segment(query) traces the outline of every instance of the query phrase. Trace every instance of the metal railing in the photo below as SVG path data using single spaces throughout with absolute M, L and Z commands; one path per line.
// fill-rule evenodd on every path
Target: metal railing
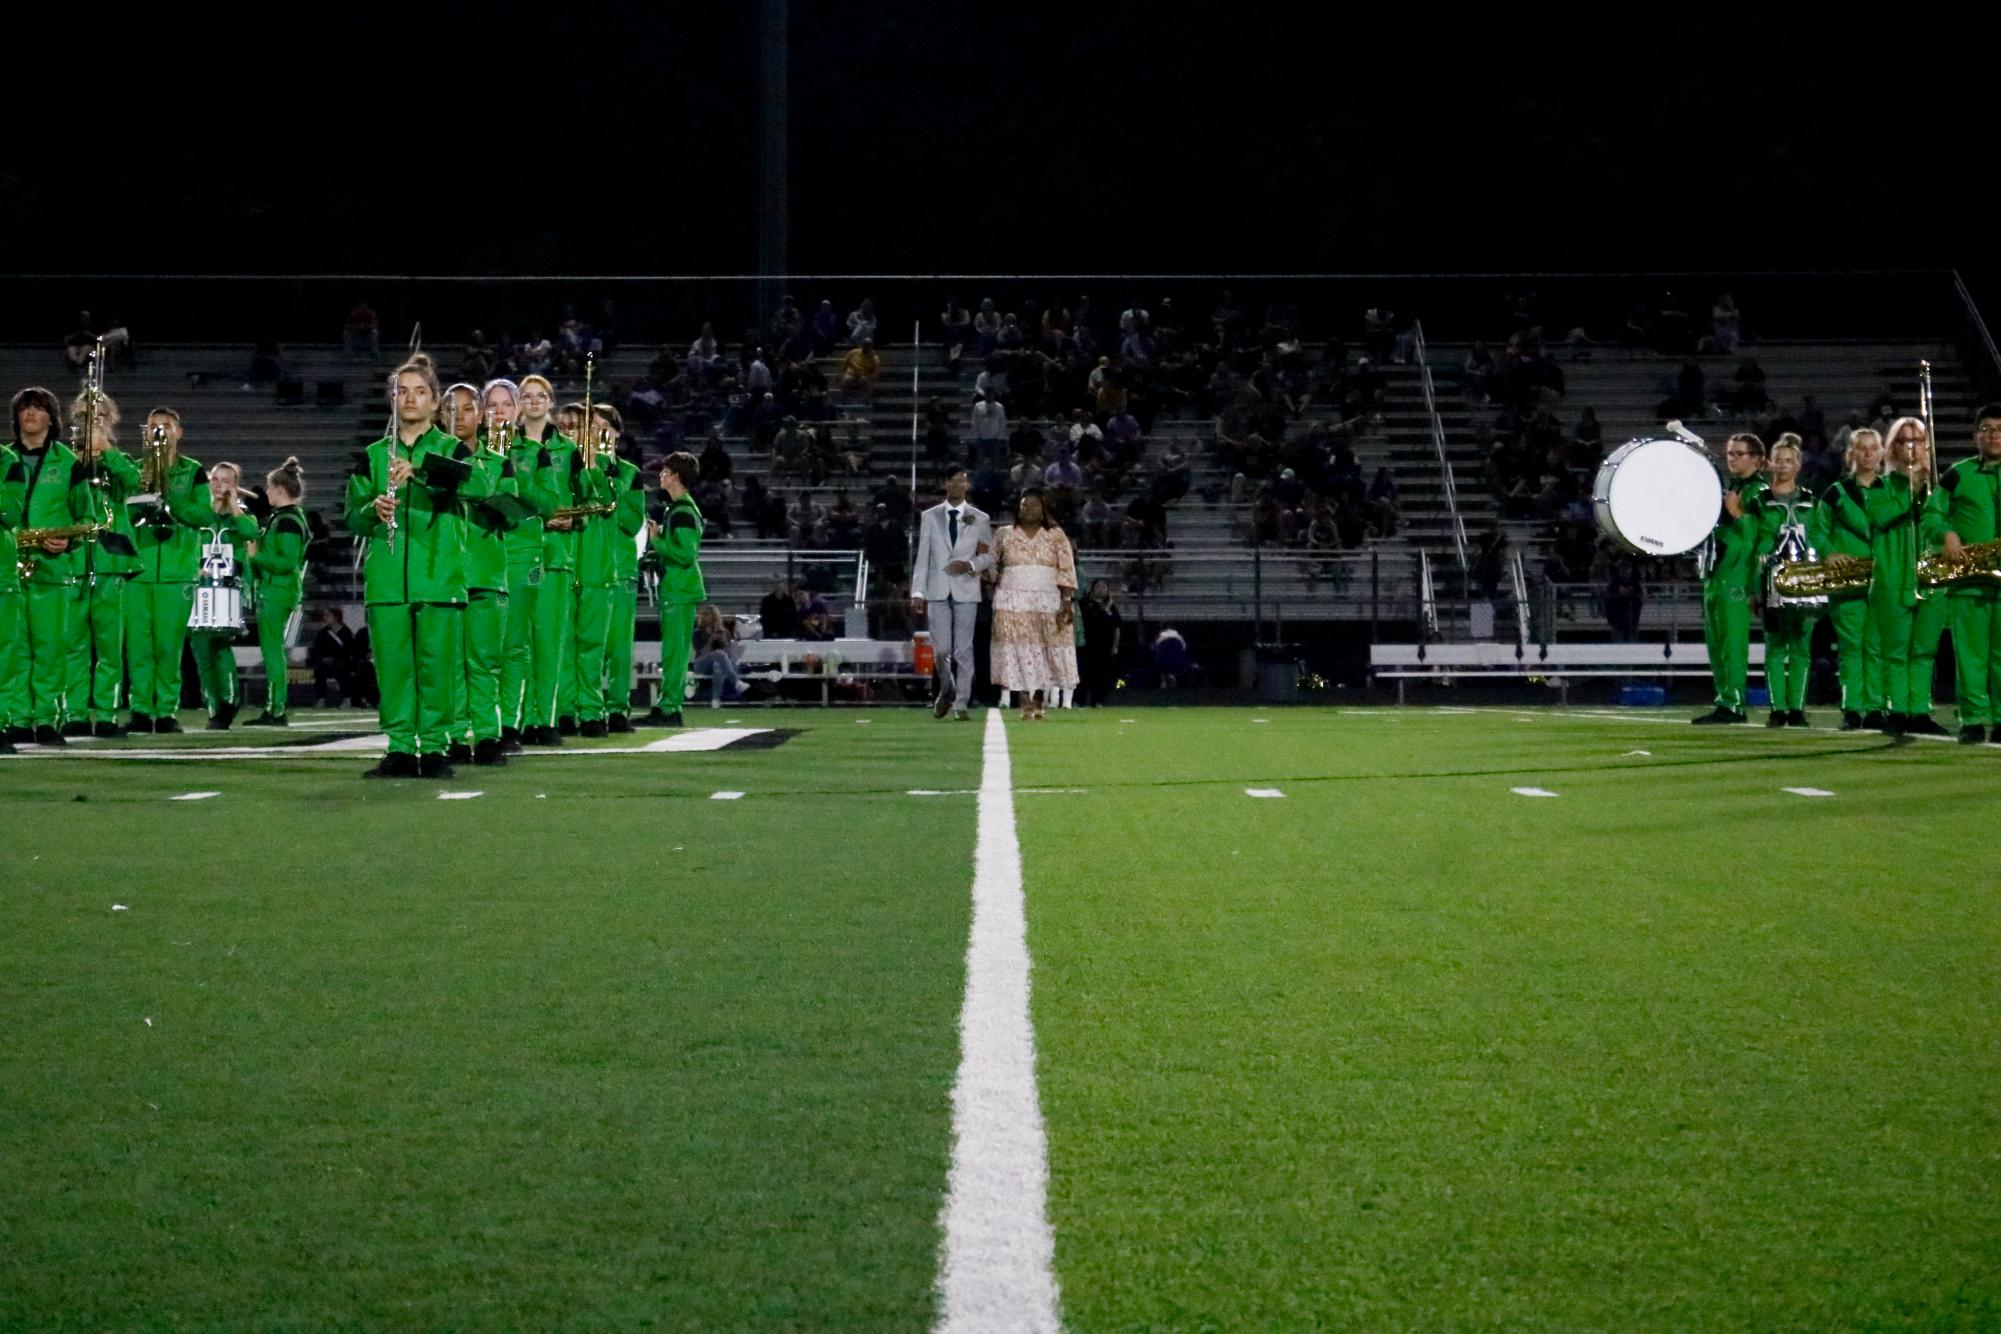
M 1432 439 L 1441 475 L 1457 560 L 1462 573 L 1468 569 L 1468 548 L 1465 525 L 1458 501 L 1455 475 L 1448 453 L 1442 418 L 1438 410 L 1435 385 L 1429 364 L 1422 322 L 1418 320 L 1413 327 L 1415 351 Z
M 1530 590 L 1523 558 L 1519 548 L 1510 552 L 1510 574 L 1517 626 L 1517 646 L 1525 648 L 1531 640 L 1529 609 Z
M 1986 353 L 1986 362 L 1983 374 L 1976 379 L 1976 383 L 1983 383 L 1989 390 L 2001 388 L 2001 353 L 1962 276 L 1955 269 L 1952 273 L 1953 286 L 1965 314 L 1970 337 L 1968 341 Z M 1963 349 L 1962 356 L 1970 375 L 1975 357 L 1965 354 L 1975 349 Z
M 1436 641 L 1440 635 L 1438 606 L 1429 553 L 1420 549 L 1419 556 L 1419 576 L 1421 623 L 1426 641 Z

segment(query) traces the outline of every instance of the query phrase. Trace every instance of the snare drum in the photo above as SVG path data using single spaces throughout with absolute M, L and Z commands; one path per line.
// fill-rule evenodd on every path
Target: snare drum
M 189 630 L 227 632 L 241 632 L 245 624 L 241 587 L 233 585 L 203 582 L 195 588 L 188 625 Z
M 1675 556 L 1694 550 L 1712 533 L 1721 515 L 1722 485 L 1715 466 L 1706 454 L 1677 439 L 1644 439 L 1628 442 L 1610 455 L 1598 470 L 1593 489 L 1594 508 L 1601 532 L 1629 550 L 1644 555 Z

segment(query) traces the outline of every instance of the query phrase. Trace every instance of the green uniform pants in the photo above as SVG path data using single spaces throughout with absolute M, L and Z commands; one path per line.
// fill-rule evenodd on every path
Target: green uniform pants
M 503 725 L 518 730 L 526 726 L 527 703 L 533 677 L 535 620 L 540 591 L 538 569 L 536 583 L 526 583 L 527 575 L 517 584 L 512 570 L 510 577 L 500 691 Z
M 260 595 L 257 612 L 257 632 L 261 658 L 266 678 L 266 711 L 275 716 L 284 716 L 288 705 L 289 667 L 285 634 L 299 598 L 278 596 L 266 592 Z
M 1955 653 L 1957 709 L 1961 726 L 1991 726 L 1997 722 L 1997 702 L 2001 702 L 2001 596 L 1991 589 L 1955 591 L 1947 598 Z
M 1947 612 L 1946 599 L 1935 596 L 1906 607 L 1893 592 L 1877 596 L 1873 589 L 1869 601 L 1869 637 L 1877 650 L 1868 687 L 1869 707 L 1896 713 L 1926 715 L 1931 712 L 1931 676 Z
M 1908 714 L 1929 716 L 1933 708 L 1933 689 L 1938 649 L 1950 614 L 1948 597 L 1938 590 L 1919 602 L 1913 618 L 1910 662 L 1905 701 L 1900 710 Z
M 500 591 L 479 589 L 471 591 L 464 617 L 464 670 L 463 705 L 453 733 L 453 739 L 498 740 L 503 722 L 502 683 L 511 595 Z
M 369 604 L 367 620 L 379 689 L 379 717 L 391 754 L 444 754 L 448 748 L 458 681 L 463 679 L 462 630 L 464 606 L 450 604 Z
M 575 716 L 582 722 L 603 721 L 607 713 L 605 684 L 607 652 L 611 628 L 613 600 L 616 590 L 602 587 L 586 587 L 578 590 L 575 665 Z
M 234 655 L 235 631 L 192 631 L 189 636 L 205 707 L 212 718 L 223 704 L 234 705 L 238 703 L 238 680 Z
M 658 706 L 668 713 L 679 713 L 685 705 L 686 683 L 697 604 L 673 604 L 662 602 L 659 609 L 661 634 L 661 691 Z
M 27 683 L 25 601 L 16 583 L 0 590 L 0 726 L 30 726 L 29 697 Z M 11 570 L 0 573 L 11 580 Z
M 126 656 L 130 679 L 130 707 L 134 712 L 158 719 L 174 717 L 179 711 L 183 646 L 187 638 L 193 588 L 191 584 L 152 584 L 133 581 L 127 587 L 126 632 Z
M 574 629 L 574 575 L 572 571 L 546 570 L 536 604 L 531 693 L 525 726 L 553 726 L 556 722 L 565 676 L 573 673 L 572 653 Z
M 1868 609 L 1866 599 L 1860 595 L 1829 599 L 1828 614 L 1836 637 L 1841 693 L 1841 708 L 1846 711 L 1861 713 L 1878 706 L 1869 702 L 1868 679 L 1874 646 L 1868 634 Z
M 612 590 L 610 631 L 606 657 L 606 709 L 609 714 L 624 715 L 630 712 L 633 683 L 633 656 L 636 631 L 637 591 L 636 586 L 628 585 Z
M 115 722 L 125 671 L 124 653 L 125 621 L 128 577 L 118 575 L 96 575 L 75 585 L 68 628 L 69 642 L 66 669 L 66 714 L 73 720 Z
M 1749 593 L 1740 586 L 1712 579 L 1703 586 L 1704 632 L 1715 688 L 1714 707 L 1741 712 L 1745 706 L 1750 618 Z
M 23 619 L 26 628 L 29 702 L 26 724 L 38 727 L 60 725 L 68 654 L 67 624 L 74 591 L 69 585 L 25 584 Z
M 1782 608 L 1768 613 L 1765 620 L 1765 673 L 1769 689 L 1771 708 L 1776 711 L 1804 710 L 1811 671 L 1811 642 L 1817 617 L 1803 608 Z

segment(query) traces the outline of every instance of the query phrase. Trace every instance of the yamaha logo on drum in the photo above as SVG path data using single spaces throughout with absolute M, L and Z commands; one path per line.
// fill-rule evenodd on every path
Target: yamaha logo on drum
M 1665 543 L 1660 539 L 1650 536 L 1642 535 L 1639 540 L 1646 545 L 1653 547 L 1664 547 Z

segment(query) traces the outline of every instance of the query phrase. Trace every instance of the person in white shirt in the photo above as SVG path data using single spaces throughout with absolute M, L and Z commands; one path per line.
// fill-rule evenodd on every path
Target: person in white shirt
M 983 393 L 976 393 L 972 409 L 972 433 L 976 458 L 981 467 L 998 460 L 1004 455 L 1009 431 L 1007 415 L 1000 401 L 990 399 Z
M 976 623 L 982 592 L 980 574 L 993 566 L 993 535 L 989 516 L 966 502 L 971 480 L 965 468 L 955 469 L 945 480 L 945 501 L 926 510 L 920 518 L 919 544 L 912 583 L 912 611 L 925 618 L 935 653 L 938 686 L 933 715 L 941 719 L 954 711 L 959 720 L 967 720 L 974 673 Z

